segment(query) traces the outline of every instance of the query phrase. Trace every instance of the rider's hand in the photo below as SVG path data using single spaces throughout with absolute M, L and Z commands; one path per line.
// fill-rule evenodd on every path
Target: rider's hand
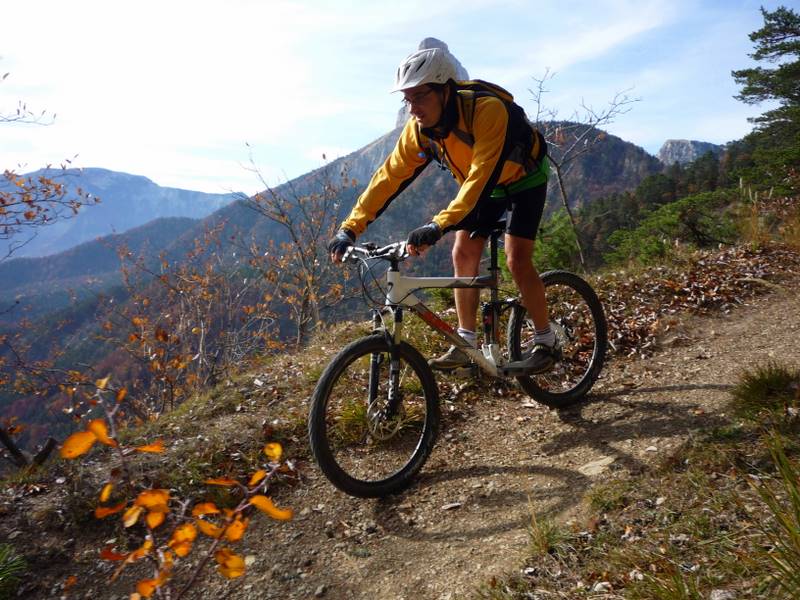
M 442 233 L 441 229 L 437 223 L 432 222 L 410 232 L 408 238 L 407 242 L 409 254 L 413 255 L 417 255 L 424 251 L 428 246 L 432 246 L 442 237 Z
M 331 261 L 340 263 L 346 251 L 355 243 L 355 235 L 347 229 L 340 229 L 328 245 Z

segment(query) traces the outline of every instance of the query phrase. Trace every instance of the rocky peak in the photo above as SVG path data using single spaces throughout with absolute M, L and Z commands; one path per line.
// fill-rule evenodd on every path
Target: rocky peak
M 666 141 L 662 146 L 656 157 L 667 166 L 674 163 L 686 164 L 694 161 L 710 151 L 715 155 L 720 155 L 725 147 L 707 142 L 691 140 L 672 139 Z
M 436 38 L 428 37 L 421 41 L 416 50 L 421 50 L 433 48 L 442 48 L 447 54 L 455 66 L 458 80 L 468 80 L 469 76 L 467 71 L 458 60 L 450 51 L 446 43 Z M 395 127 L 402 127 L 409 118 L 409 108 L 403 105 L 399 111 Z

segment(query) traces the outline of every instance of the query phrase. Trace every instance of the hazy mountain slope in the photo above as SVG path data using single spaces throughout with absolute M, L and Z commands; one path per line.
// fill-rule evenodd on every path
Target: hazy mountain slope
M 120 264 L 116 249 L 125 247 L 136 256 L 145 255 L 154 260 L 162 249 L 167 247 L 196 225 L 198 221 L 188 218 L 162 218 L 133 229 L 123 234 L 117 234 L 83 244 L 53 256 L 41 258 L 23 258 L 8 260 L 0 264 L 0 308 L 18 304 L 15 310 L 0 317 L 0 322 L 17 322 L 22 315 L 31 318 L 51 310 L 57 310 L 72 302 L 98 293 L 110 286 L 121 283 Z
M 51 255 L 102 236 L 124 232 L 158 218 L 173 217 L 203 218 L 233 201 L 233 194 L 212 194 L 159 186 L 145 177 L 96 168 L 80 169 L 46 169 L 23 175 L 34 179 L 42 175 L 53 179 L 65 185 L 72 192 L 78 188 L 100 199 L 100 203 L 85 207 L 73 218 L 58 221 L 46 227 L 39 228 L 36 237 L 14 252 L 14 257 L 31 257 Z M 17 244 L 28 239 L 23 236 L 11 242 Z M 8 245 L 2 241 L 0 251 L 5 252 Z

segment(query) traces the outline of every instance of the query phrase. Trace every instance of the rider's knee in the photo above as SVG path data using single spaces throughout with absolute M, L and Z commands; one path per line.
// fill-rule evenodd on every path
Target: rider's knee
M 506 263 L 508 268 L 512 276 L 516 281 L 519 277 L 529 277 L 535 270 L 532 260 L 531 252 L 509 252 L 507 247 L 506 258 Z
M 453 263 L 456 267 L 469 267 L 479 263 L 482 253 L 482 247 L 467 243 L 460 243 L 457 239 L 453 246 L 451 255 Z

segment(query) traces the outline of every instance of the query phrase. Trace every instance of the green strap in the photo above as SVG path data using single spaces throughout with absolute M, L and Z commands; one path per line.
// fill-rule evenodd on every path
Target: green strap
M 544 156 L 540 168 L 530 173 L 518 180 L 508 185 L 499 186 L 494 189 L 490 195 L 491 198 L 496 199 L 506 198 L 521 192 L 538 186 L 547 182 L 549 175 L 549 161 Z

